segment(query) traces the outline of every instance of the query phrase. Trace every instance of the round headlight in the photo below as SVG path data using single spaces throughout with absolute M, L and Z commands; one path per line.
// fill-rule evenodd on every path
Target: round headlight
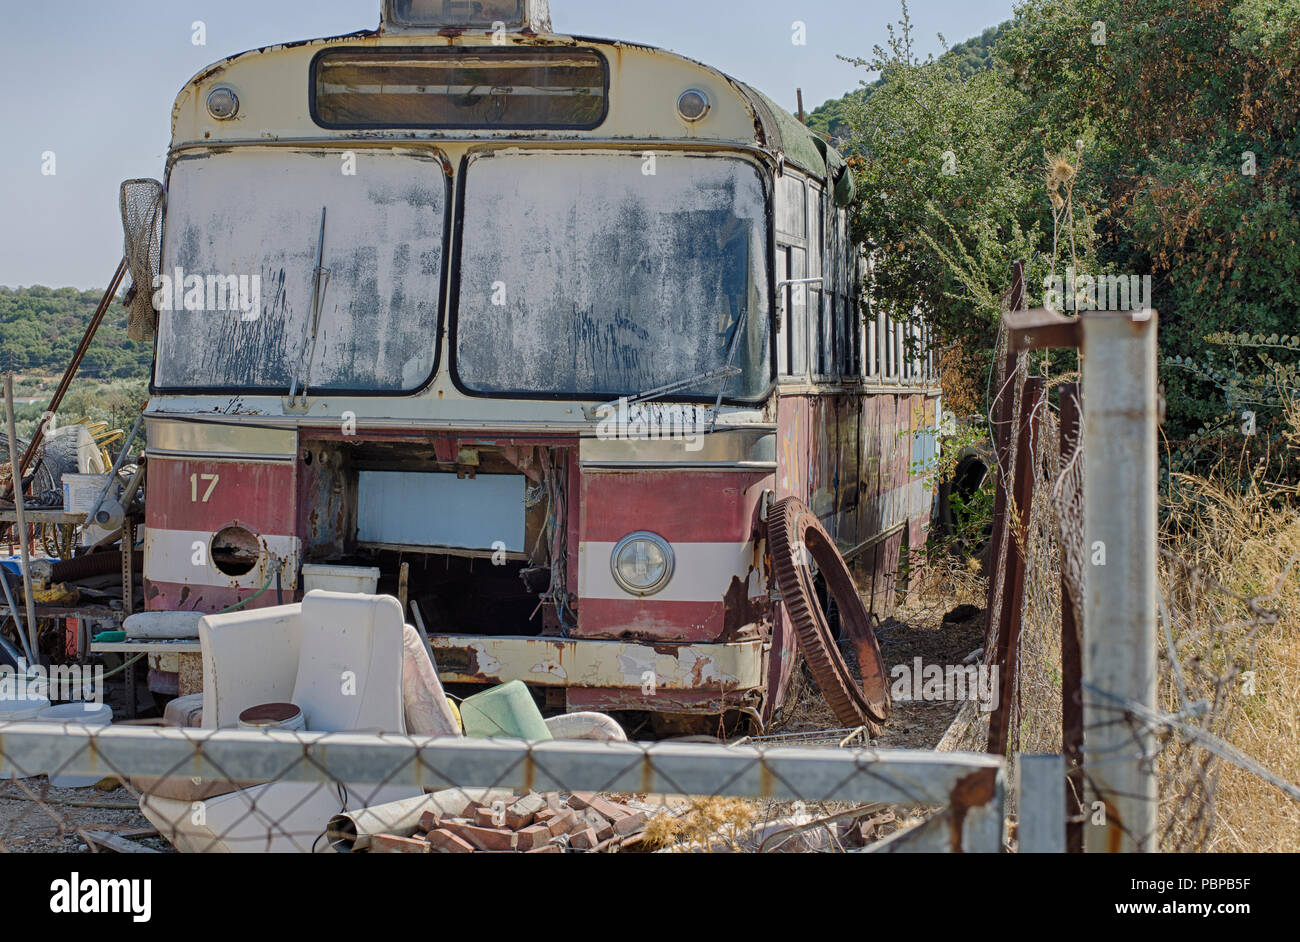
M 692 122 L 701 120 L 710 111 L 710 102 L 706 93 L 696 89 L 691 89 L 686 91 L 679 97 L 677 105 L 679 113 L 684 120 Z
M 624 591 L 642 597 L 651 595 L 663 589 L 671 579 L 674 567 L 674 554 L 668 542 L 656 534 L 648 532 L 637 532 L 624 537 L 614 548 L 611 558 L 611 568 L 615 580 Z
M 239 99 L 233 90 L 225 87 L 218 87 L 209 94 L 207 101 L 207 106 L 210 113 L 217 120 L 231 120 L 237 115 L 239 108 Z

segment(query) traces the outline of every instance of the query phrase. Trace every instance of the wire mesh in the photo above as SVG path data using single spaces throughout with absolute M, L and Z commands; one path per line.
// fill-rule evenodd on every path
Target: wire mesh
M 419 852 L 837 852 L 861 850 L 911 836 L 919 848 L 994 852 L 1002 847 L 1003 806 L 1002 762 L 982 755 L 885 752 L 847 746 L 860 731 L 844 730 L 843 749 L 804 745 L 570 742 L 527 743 L 515 740 L 427 739 L 393 735 L 131 727 L 48 726 L 13 723 L 0 726 L 0 768 L 9 780 L 0 783 L 0 851 L 91 851 L 131 841 L 145 851 Z M 70 773 L 103 779 L 98 786 L 70 790 L 53 785 Z

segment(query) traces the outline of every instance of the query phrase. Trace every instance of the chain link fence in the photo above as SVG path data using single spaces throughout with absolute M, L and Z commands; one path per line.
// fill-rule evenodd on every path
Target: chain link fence
M 1004 848 L 1004 762 L 990 756 L 796 746 L 437 739 L 387 735 L 130 726 L 96 727 L 11 723 L 0 728 L 0 851 L 115 851 L 466 852 L 769 852 L 936 851 L 996 852 Z M 80 776 L 106 790 L 56 788 L 64 776 Z
M 1296 544 L 1300 525 L 1273 511 L 1268 534 L 1259 534 L 1270 512 L 1195 482 L 1179 504 L 1194 504 L 1195 526 L 1163 534 L 1159 560 L 1158 705 L 1155 710 L 1106 690 L 1080 689 L 1073 695 L 1087 702 L 1090 726 L 1082 735 L 1117 726 L 1127 731 L 1122 746 L 1073 771 L 1066 784 L 1075 796 L 1074 826 L 1103 824 L 1108 809 L 1098 807 L 1092 774 L 1109 763 L 1141 762 L 1156 773 L 1159 807 L 1154 834 L 1128 836 L 1165 852 L 1274 848 L 1233 829 L 1245 801 L 1268 807 L 1276 827 L 1300 817 L 1300 789 L 1293 774 L 1294 743 L 1278 742 L 1253 755 L 1237 742 L 1264 743 L 1288 723 L 1263 711 L 1293 711 L 1283 674 L 1294 671 L 1294 647 L 1279 643 L 1279 631 L 1292 623 L 1285 600 L 1300 557 Z M 1062 645 L 1073 627 L 1076 663 L 1083 644 L 1081 607 L 1090 560 L 1083 533 L 1083 449 L 1074 447 L 1082 410 L 1073 383 L 1079 378 L 1071 359 L 1057 355 L 1033 360 L 1021 353 L 1014 374 L 995 371 L 991 398 L 1008 397 L 1010 428 L 1032 427 L 1027 454 L 1021 437 L 1012 433 L 998 472 L 1007 483 L 1007 520 L 1024 520 L 1024 528 L 1008 527 L 1024 563 L 1020 619 L 1012 626 L 1015 672 L 1003 692 L 1010 711 L 1005 749 L 1015 799 L 1018 753 L 1070 753 L 1066 697 L 1071 696 L 1070 671 Z M 985 750 L 989 742 L 989 719 L 968 706 L 960 713 L 939 748 Z M 997 617 L 1009 587 L 1005 571 L 993 560 L 985 664 L 996 664 Z M 1028 507 L 1018 508 L 1011 484 L 1019 462 L 1027 461 L 1034 485 Z M 1256 562 L 1245 588 L 1226 585 L 1220 576 L 1231 569 L 1241 579 L 1242 561 Z M 1232 816 L 1223 812 L 1224 781 L 1231 781 Z M 1042 396 L 1026 396 L 1026 382 L 1041 382 Z M 1271 545 L 1277 556 L 1264 566 L 1260 557 Z M 1210 552 L 1203 548 L 1206 538 L 1221 541 Z M 1004 328 L 998 351 L 1005 355 L 1007 340 Z

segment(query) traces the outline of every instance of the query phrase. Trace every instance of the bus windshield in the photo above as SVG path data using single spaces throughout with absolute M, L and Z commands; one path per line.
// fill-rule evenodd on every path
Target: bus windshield
M 475 394 L 599 398 L 631 395 L 704 375 L 726 365 L 737 329 L 741 332 L 732 364 L 742 371 L 727 382 L 727 398 L 751 401 L 762 396 L 771 381 L 764 185 L 753 165 L 739 159 L 678 154 L 508 153 L 481 156 L 471 161 L 465 183 L 459 288 L 455 329 L 455 377 L 465 390 Z M 721 384 L 717 378 L 682 389 L 678 397 L 715 397 Z
M 288 393 L 292 387 L 345 392 L 401 393 L 414 391 L 429 381 L 434 370 L 447 212 L 447 180 L 440 161 L 427 155 L 367 154 L 354 175 L 343 175 L 338 153 L 250 149 L 179 160 L 170 172 L 161 277 L 153 298 L 160 311 L 155 384 L 161 390 L 208 390 Z

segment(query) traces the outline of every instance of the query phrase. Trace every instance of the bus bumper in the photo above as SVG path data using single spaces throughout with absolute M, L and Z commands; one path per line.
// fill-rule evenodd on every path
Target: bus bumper
M 582 688 L 605 691 L 626 690 L 629 702 L 640 700 L 655 702 L 657 698 L 679 699 L 675 694 L 697 695 L 706 692 L 718 695 L 763 687 L 767 643 L 763 640 L 684 644 L 538 638 L 435 635 L 430 638 L 440 678 L 445 683 L 497 684 L 519 679 L 529 685 L 567 689 Z

